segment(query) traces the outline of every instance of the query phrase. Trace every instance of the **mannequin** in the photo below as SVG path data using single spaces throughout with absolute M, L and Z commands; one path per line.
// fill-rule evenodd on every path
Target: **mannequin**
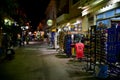
M 75 44 L 76 54 L 76 58 L 81 61 L 84 56 L 84 45 L 81 41 L 80 39 L 79 43 L 77 43 Z

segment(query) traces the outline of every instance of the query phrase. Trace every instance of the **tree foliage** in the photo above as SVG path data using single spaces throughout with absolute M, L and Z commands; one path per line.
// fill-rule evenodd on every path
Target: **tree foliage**
M 18 2 L 17 2 L 18 0 L 0 0 L 0 20 L 2 20 L 4 17 L 10 17 L 19 22 L 23 22 L 21 21 L 23 19 L 23 21 L 25 16 L 24 16 L 25 14 L 22 13 L 24 13 L 21 8 L 21 10 L 19 5 Z M 21 18 L 23 18 L 21 19 Z M 2 21 L 1 22 L 2 22 Z
M 4 25 L 4 19 L 5 17 L 10 18 L 16 21 L 20 24 L 23 24 L 25 19 L 25 16 L 23 15 L 25 15 L 23 11 L 22 12 L 22 8 L 21 10 L 20 7 L 17 1 L 19 0 L 0 0 L 0 27 L 3 27 L 4 31 L 7 32 L 19 32 L 20 31 L 20 27 L 16 26 L 18 27 L 12 26 L 14 25 L 8 26 Z M 14 30 L 15 29 L 17 30 Z

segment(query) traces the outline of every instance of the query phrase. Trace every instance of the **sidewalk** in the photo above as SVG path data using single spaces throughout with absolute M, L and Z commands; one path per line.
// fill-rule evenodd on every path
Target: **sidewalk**
M 59 61 L 55 63 L 59 63 L 63 65 L 60 66 L 64 65 L 66 67 L 64 67 L 67 72 L 72 79 L 75 80 L 99 80 L 97 79 L 96 79 L 94 75 L 90 73 L 86 72 L 85 68 L 87 64 L 85 61 L 81 62 L 80 63 L 77 59 L 73 58 L 68 58 L 65 53 L 60 53 L 55 49 L 49 47 L 46 43 L 42 43 L 41 47 L 40 45 L 39 48 L 40 46 L 40 51 L 45 54 L 41 54 L 43 55 L 51 55 L 51 58 L 49 58 L 54 60 L 55 61 Z

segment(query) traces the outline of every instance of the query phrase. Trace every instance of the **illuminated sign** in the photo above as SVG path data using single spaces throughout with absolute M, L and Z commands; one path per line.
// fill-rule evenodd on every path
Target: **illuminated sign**
M 53 20 L 49 19 L 47 22 L 47 24 L 48 26 L 52 26 L 53 24 Z

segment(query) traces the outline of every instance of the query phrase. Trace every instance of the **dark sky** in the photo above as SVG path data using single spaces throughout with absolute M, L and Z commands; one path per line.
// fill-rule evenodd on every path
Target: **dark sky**
M 50 0 L 19 0 L 19 3 L 22 8 L 25 12 L 27 16 L 31 21 L 31 23 L 35 28 L 37 26 L 41 19 L 43 19 L 45 17 L 44 13 Z

